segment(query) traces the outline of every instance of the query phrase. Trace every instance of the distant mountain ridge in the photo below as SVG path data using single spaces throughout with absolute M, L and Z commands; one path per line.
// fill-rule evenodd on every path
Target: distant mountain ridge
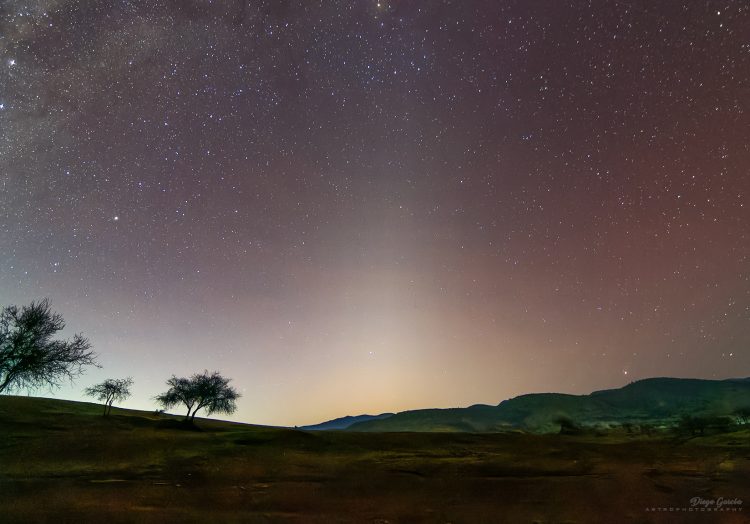
M 343 430 L 348 428 L 352 425 L 356 423 L 387 418 L 395 414 L 392 413 L 383 413 L 379 415 L 370 415 L 366 414 L 355 416 L 346 416 L 327 421 L 319 424 L 302 426 L 297 429 L 312 431 L 339 430 Z
M 392 432 L 397 431 L 438 432 L 444 431 L 467 432 L 497 432 L 519 430 L 541 433 L 560 431 L 560 420 L 565 419 L 583 426 L 609 427 L 626 423 L 664 424 L 674 422 L 684 415 L 728 415 L 738 408 L 750 407 L 750 378 L 718 380 L 671 378 L 650 378 L 633 382 L 621 388 L 596 391 L 588 395 L 576 395 L 556 393 L 538 393 L 522 395 L 502 402 L 497 406 L 477 405 L 464 408 L 414 410 L 401 412 L 383 419 L 358 421 L 345 429 L 352 431 Z

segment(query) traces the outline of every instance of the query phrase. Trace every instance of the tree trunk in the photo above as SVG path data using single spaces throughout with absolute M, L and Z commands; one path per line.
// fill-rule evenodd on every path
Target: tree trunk
M 2 393 L 8 386 L 11 382 L 13 378 L 13 376 L 10 372 L 7 376 L 6 374 L 5 380 L 0 385 L 0 393 Z
M 103 415 L 101 416 L 106 416 L 107 414 L 107 404 L 105 401 Z

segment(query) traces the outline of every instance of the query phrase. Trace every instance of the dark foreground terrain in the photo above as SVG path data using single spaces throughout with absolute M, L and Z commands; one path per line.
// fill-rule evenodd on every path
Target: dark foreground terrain
M 667 435 L 647 437 L 620 434 L 577 436 L 506 434 L 305 432 L 199 420 L 199 430 L 186 430 L 177 418 L 115 409 L 110 417 L 103 418 L 97 405 L 36 398 L 0 396 L 0 522 L 322 522 L 454 522 L 480 523 L 567 522 L 750 522 L 750 473 L 750 431 L 685 439 Z M 743 499 L 742 512 L 684 512 L 693 497 Z

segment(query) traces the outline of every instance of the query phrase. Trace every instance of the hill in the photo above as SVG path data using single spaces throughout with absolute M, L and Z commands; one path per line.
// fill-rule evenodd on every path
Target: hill
M 390 417 L 394 413 L 384 413 L 379 415 L 369 415 L 365 414 L 356 416 L 346 416 L 327 421 L 319 424 L 303 426 L 296 429 L 311 431 L 343 430 L 348 428 L 352 425 L 356 423 L 372 420 L 378 420 Z
M 168 522 L 299 522 L 319 524 L 354 522 L 607 522 L 616 521 L 655 522 L 647 507 L 684 507 L 697 492 L 707 499 L 738 496 L 750 490 L 749 430 L 685 438 L 661 434 L 650 436 L 615 431 L 602 435 L 564 435 L 441 433 L 310 432 L 200 419 L 195 427 L 181 423 L 181 417 L 114 408 L 111 416 L 102 417 L 100 405 L 49 399 L 0 395 L 0 505 L 3 524 L 38 522 L 102 523 L 131 522 L 160 524 Z M 704 523 L 707 515 L 683 512 L 680 521 Z M 722 513 L 722 522 L 746 522 L 744 513 Z M 498 406 L 474 406 L 467 409 L 477 417 Z M 579 494 L 596 493 L 597 503 Z M 572 399 L 560 396 L 562 407 Z M 530 396 L 537 402 L 544 396 Z
M 596 391 L 588 395 L 572 395 L 556 393 L 525 394 L 502 402 L 498 406 L 478 405 L 465 408 L 415 410 L 398 413 L 386 419 L 360 422 L 349 427 L 349 431 L 427 431 L 494 432 L 520 429 L 537 433 L 559 432 L 561 420 L 569 420 L 578 425 L 596 427 L 608 427 L 625 423 L 674 424 L 682 415 L 729 415 L 737 408 L 750 406 L 750 379 L 709 380 L 672 378 L 652 378 L 634 382 L 618 389 Z

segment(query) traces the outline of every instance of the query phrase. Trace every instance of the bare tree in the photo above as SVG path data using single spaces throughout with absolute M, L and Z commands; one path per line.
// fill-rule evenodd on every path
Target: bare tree
M 85 389 L 85 395 L 93 397 L 104 403 L 104 415 L 110 414 L 112 405 L 116 401 L 120 402 L 130 397 L 130 387 L 133 383 L 133 379 L 129 377 L 124 379 L 108 379 L 103 382 Z
M 167 382 L 169 390 L 154 399 L 167 410 L 182 403 L 187 409 L 186 421 L 192 421 L 199 409 L 205 409 L 208 415 L 215 413 L 232 414 L 236 409 L 236 401 L 241 395 L 232 387 L 228 385 L 231 379 L 226 378 L 217 372 L 210 373 L 206 370 L 202 373 L 196 373 L 189 378 L 172 376 Z
M 84 366 L 96 365 L 96 354 L 91 350 L 89 341 L 80 334 L 74 335 L 72 340 L 53 340 L 54 336 L 65 327 L 65 322 L 59 314 L 52 312 L 48 299 L 19 308 L 15 306 L 8 306 L 0 310 L 0 393 L 8 390 L 39 387 L 45 385 L 52 387 L 58 387 L 64 379 L 72 380 L 82 374 Z

